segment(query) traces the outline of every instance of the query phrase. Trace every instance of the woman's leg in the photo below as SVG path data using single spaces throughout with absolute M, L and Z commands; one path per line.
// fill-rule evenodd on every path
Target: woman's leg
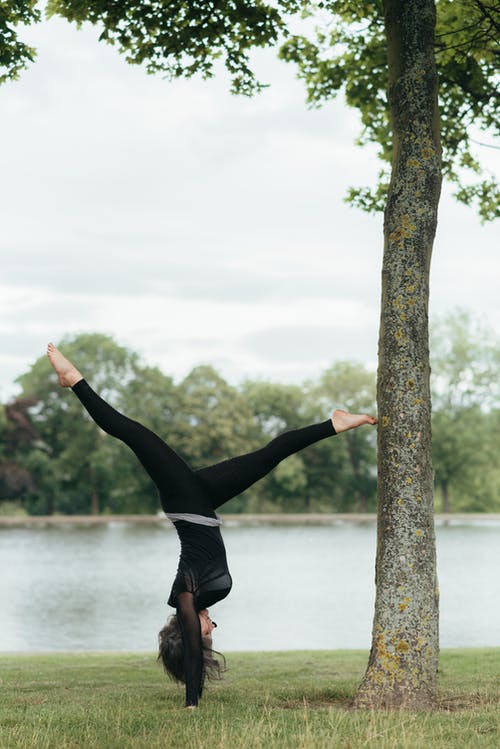
M 209 491 L 212 502 L 215 509 L 233 497 L 241 493 L 267 474 L 279 464 L 282 460 L 291 455 L 318 441 L 337 434 L 330 418 L 328 421 L 283 433 L 259 450 L 224 461 L 215 465 L 204 468 L 196 472 L 206 485 Z
M 122 441 L 132 449 L 155 483 L 160 480 L 167 464 L 172 471 L 192 472 L 188 465 L 162 440 L 153 432 L 138 422 L 125 416 L 112 407 L 94 391 L 84 378 L 82 379 L 71 388 L 94 421 L 101 429 L 110 435 Z
M 131 448 L 159 490 L 164 512 L 183 512 L 214 516 L 212 505 L 200 480 L 186 462 L 156 434 L 139 423 L 123 415 L 107 403 L 95 392 L 81 375 L 55 347 L 49 350 L 49 357 L 58 375 L 62 385 L 71 387 L 89 414 L 99 427 L 112 436 L 118 438 Z
M 331 419 L 323 422 L 283 433 L 274 439 L 264 447 L 258 450 L 197 471 L 206 486 L 215 509 L 252 485 L 268 473 L 287 457 L 318 441 L 365 424 L 373 425 L 377 424 L 377 419 L 366 414 L 351 414 L 339 408 L 333 412 Z

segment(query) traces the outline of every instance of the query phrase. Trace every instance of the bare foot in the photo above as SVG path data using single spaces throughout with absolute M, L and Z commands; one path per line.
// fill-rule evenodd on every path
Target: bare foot
M 373 425 L 377 424 L 378 420 L 375 418 L 366 414 L 351 414 L 344 410 L 338 409 L 333 412 L 331 419 L 335 430 L 337 434 L 366 424 Z
M 49 343 L 47 349 L 47 354 L 51 364 L 58 376 L 59 384 L 63 387 L 71 387 L 84 378 L 81 374 L 68 359 L 66 359 L 56 347 L 51 343 Z

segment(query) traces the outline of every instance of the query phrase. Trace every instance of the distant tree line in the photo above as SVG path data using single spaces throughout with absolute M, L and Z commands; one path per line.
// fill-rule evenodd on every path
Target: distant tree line
M 256 448 L 281 432 L 327 418 L 335 405 L 354 411 L 375 412 L 375 375 L 359 363 L 338 361 L 315 379 L 298 386 L 251 379 L 233 387 L 210 365 L 198 365 L 178 384 L 157 368 L 142 365 L 138 355 L 103 334 L 84 334 L 66 338 L 60 345 L 101 395 L 132 418 L 138 419 L 169 442 L 193 467 L 201 467 Z M 91 420 L 71 392 L 61 390 L 45 356 L 41 357 L 18 379 L 21 395 L 0 407 L 0 513 L 24 512 L 35 514 L 155 513 L 160 509 L 156 490 L 129 449 L 105 434 Z M 500 511 L 500 469 L 497 458 L 500 442 L 500 417 L 497 378 L 500 348 L 493 334 L 464 312 L 457 312 L 436 324 L 433 336 L 433 457 L 438 511 Z M 346 433 L 340 440 L 325 440 L 286 460 L 274 472 L 224 508 L 231 512 L 363 512 L 375 510 L 376 494 L 375 431 L 361 429 Z

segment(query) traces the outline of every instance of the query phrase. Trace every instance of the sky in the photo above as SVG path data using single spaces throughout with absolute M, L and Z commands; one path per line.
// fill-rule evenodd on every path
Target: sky
M 335 361 L 352 358 L 374 369 L 376 365 L 382 258 L 382 217 L 366 215 L 342 202 L 349 185 L 373 184 L 379 167 L 374 148 L 353 145 L 360 128 L 357 114 L 339 99 L 320 110 L 307 110 L 303 85 L 295 79 L 295 68 L 277 61 L 274 51 L 259 52 L 254 61 L 261 78 L 272 85 L 256 98 L 231 97 L 225 72 L 212 80 L 168 81 L 127 64 L 115 49 L 97 42 L 98 32 L 90 26 L 79 31 L 62 20 L 54 19 L 24 31 L 21 37 L 38 48 L 38 60 L 16 81 L 0 86 L 2 146 L 0 157 L 0 400 L 4 402 L 18 391 L 14 380 L 45 352 L 47 341 L 82 332 L 105 332 L 178 380 L 200 363 L 212 363 L 228 381 L 237 384 L 247 377 L 297 383 L 318 375 Z M 444 186 L 431 271 L 431 321 L 462 306 L 499 331 L 498 281 L 500 265 L 497 225 L 482 226 L 472 210 L 456 204 Z M 491 172 L 500 173 L 500 151 L 477 148 Z

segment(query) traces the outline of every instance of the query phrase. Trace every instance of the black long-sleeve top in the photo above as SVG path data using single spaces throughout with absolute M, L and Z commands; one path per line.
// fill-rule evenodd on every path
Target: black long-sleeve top
M 225 549 L 219 526 L 209 526 L 183 520 L 174 521 L 181 545 L 181 553 L 177 572 L 168 601 L 169 605 L 175 607 L 184 645 L 186 688 L 186 705 L 197 705 L 203 689 L 203 647 L 200 622 L 198 612 L 212 605 L 227 596 L 231 590 L 232 580 L 228 569 Z

